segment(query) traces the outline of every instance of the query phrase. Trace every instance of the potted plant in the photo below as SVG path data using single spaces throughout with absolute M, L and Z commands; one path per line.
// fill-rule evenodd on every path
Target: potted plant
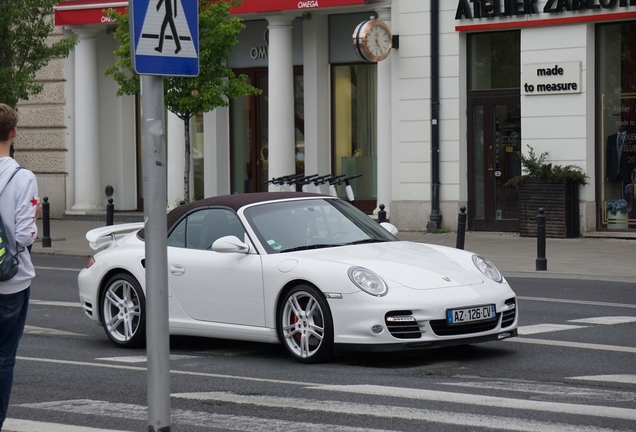
M 628 214 L 632 209 L 628 202 L 624 198 L 612 200 L 606 203 L 607 217 L 607 227 L 610 229 L 628 229 Z
M 587 176 L 580 167 L 573 165 L 555 165 L 545 162 L 548 153 L 544 152 L 537 156 L 532 146 L 528 146 L 529 151 L 527 156 L 517 152 L 521 161 L 522 169 L 522 174 L 511 179 L 503 186 L 519 188 L 519 194 L 520 236 L 536 237 L 536 219 L 539 207 L 544 209 L 546 218 L 546 237 L 570 238 L 579 236 L 579 196 L 578 191 L 579 185 L 587 183 Z

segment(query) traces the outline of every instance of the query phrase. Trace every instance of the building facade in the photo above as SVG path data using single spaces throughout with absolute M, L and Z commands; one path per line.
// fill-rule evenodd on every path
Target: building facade
M 636 237 L 636 207 L 634 203 L 636 176 L 636 64 L 636 0 L 461 0 L 424 2 L 420 0 L 269 0 L 246 0 L 231 12 L 244 19 L 246 26 L 229 61 L 233 71 L 245 75 L 263 94 L 232 101 L 230 106 L 194 118 L 191 187 L 196 197 L 274 189 L 269 179 L 291 174 L 362 175 L 353 181 L 357 205 L 370 214 L 382 203 L 400 230 L 424 230 L 434 225 L 455 231 L 459 207 L 467 206 L 469 230 L 514 231 L 519 230 L 518 191 L 502 184 L 522 171 L 517 152 L 547 153 L 547 163 L 580 166 L 590 178 L 579 190 L 579 219 L 581 235 Z M 123 11 L 128 2 L 112 0 L 66 0 L 56 7 L 56 23 L 62 31 L 78 33 L 81 41 L 63 65 L 64 132 L 55 136 L 65 160 L 46 187 L 63 197 L 62 215 L 102 211 L 110 197 L 119 211 L 143 208 L 139 99 L 132 96 L 116 97 L 117 84 L 103 73 L 114 61 L 113 25 L 103 13 L 108 6 Z M 351 44 L 357 25 L 372 18 L 386 23 L 391 30 L 393 46 L 387 58 L 376 63 L 361 60 Z M 183 198 L 183 122 L 167 112 L 168 206 Z M 611 213 L 618 200 L 625 200 L 630 211 Z

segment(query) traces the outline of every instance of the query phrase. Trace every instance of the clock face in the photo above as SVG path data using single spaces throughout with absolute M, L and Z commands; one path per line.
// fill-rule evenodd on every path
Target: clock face
M 374 56 L 378 58 L 383 56 L 389 52 L 391 48 L 391 36 L 388 30 L 385 26 L 381 25 L 374 25 L 369 32 L 367 36 L 367 43 L 366 45 L 369 52 Z
M 389 28 L 384 22 L 377 20 L 371 20 L 360 23 L 356 28 L 353 35 L 353 47 L 359 57 L 368 62 L 378 62 L 385 59 L 390 53 L 392 46 L 392 36 Z

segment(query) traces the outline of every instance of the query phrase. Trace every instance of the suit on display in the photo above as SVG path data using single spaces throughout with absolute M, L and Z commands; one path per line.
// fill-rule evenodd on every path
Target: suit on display
M 606 177 L 609 182 L 620 182 L 624 185 L 631 183 L 631 179 L 632 171 L 636 164 L 636 153 L 633 142 L 629 140 L 626 128 L 621 127 L 617 133 L 608 136 L 606 143 Z

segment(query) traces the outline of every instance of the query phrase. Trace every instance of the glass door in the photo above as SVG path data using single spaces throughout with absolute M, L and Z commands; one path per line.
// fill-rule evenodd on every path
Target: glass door
M 230 129 L 231 193 L 238 193 L 259 192 L 268 190 L 269 144 L 268 75 L 267 67 L 242 70 L 235 70 L 236 75 L 243 74 L 248 77 L 249 83 L 262 90 L 260 95 L 241 97 L 230 102 Z M 304 114 L 303 109 L 304 97 L 302 67 L 297 65 L 294 69 L 294 84 L 295 140 L 296 174 L 304 173 Z
M 518 154 L 521 149 L 521 125 L 519 95 L 493 95 L 469 98 L 469 179 L 471 180 L 469 188 L 469 229 L 480 231 L 519 231 L 518 192 L 516 188 L 504 186 L 507 181 L 521 173 L 521 164 Z

